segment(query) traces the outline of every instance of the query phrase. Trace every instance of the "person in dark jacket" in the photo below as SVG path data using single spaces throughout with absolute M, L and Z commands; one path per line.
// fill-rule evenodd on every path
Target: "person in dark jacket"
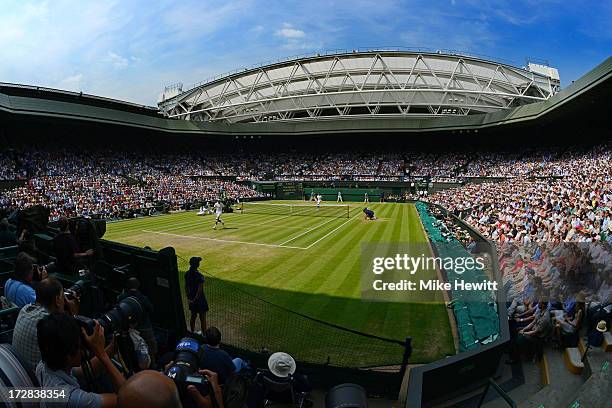
M 204 285 L 205 279 L 198 269 L 202 259 L 199 257 L 192 257 L 190 260 L 190 269 L 185 274 L 185 287 L 190 313 L 191 311 L 190 322 L 190 328 L 191 332 L 195 332 L 195 326 L 196 318 L 199 314 L 201 329 L 202 333 L 207 329 L 206 318 L 206 314 L 209 309 L 208 303 L 204 291 Z

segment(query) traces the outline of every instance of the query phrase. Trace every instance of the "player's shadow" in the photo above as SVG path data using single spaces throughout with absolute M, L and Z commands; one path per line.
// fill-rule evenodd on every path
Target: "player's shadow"
M 226 227 L 222 228 L 222 230 L 227 230 L 240 229 L 237 227 Z

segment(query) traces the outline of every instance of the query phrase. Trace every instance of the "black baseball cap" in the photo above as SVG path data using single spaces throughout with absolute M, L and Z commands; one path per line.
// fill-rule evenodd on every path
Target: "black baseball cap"
M 189 262 L 190 266 L 198 266 L 203 258 L 199 257 L 195 256 L 197 257 L 191 257 Z

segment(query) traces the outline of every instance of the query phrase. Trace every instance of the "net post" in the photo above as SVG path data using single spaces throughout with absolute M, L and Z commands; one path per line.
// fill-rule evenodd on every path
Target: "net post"
M 412 337 L 408 335 L 405 339 L 404 344 L 404 350 L 401 367 L 399 372 L 400 378 L 403 378 L 407 368 L 409 360 L 411 356 L 412 350 L 412 344 L 411 346 Z

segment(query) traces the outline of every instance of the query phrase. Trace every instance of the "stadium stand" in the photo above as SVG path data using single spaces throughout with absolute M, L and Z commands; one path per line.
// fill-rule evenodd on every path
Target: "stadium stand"
M 516 153 L 502 153 L 494 152 L 468 155 L 454 153 L 438 154 L 436 159 L 426 154 L 406 153 L 400 161 L 397 154 L 372 154 L 350 159 L 342 154 L 337 156 L 296 153 L 278 156 L 274 154 L 253 155 L 245 154 L 222 155 L 189 153 L 185 156 L 155 152 L 138 154 L 121 151 L 91 151 L 86 155 L 75 149 L 39 149 L 35 152 L 16 149 L 2 156 L 18 158 L 13 171 L 1 173 L 4 180 L 29 178 L 26 184 L 0 193 L 0 206 L 13 208 L 39 204 L 51 206 L 53 219 L 62 215 L 77 216 L 82 215 L 115 218 L 123 211 L 145 209 L 162 205 L 176 207 L 197 201 L 213 200 L 223 190 L 228 198 L 248 199 L 263 197 L 239 180 L 275 179 L 284 180 L 363 180 L 386 181 L 393 178 L 410 181 L 413 177 L 426 177 L 429 182 L 444 181 L 463 182 L 460 186 L 435 193 L 426 199 L 444 206 L 481 230 L 486 237 L 501 242 L 505 240 L 550 240 L 555 238 L 592 241 L 597 235 L 606 240 L 610 230 L 610 174 L 612 169 L 609 145 L 600 145 L 586 151 L 570 148 L 553 154 L 547 150 L 525 152 L 518 161 Z M 479 183 L 466 183 L 466 178 L 475 173 L 478 168 Z M 529 202 L 539 204 L 538 208 L 521 209 Z M 563 214 L 565 208 L 572 208 L 573 217 Z M 488 181 L 487 177 L 501 177 L 503 181 Z M 525 217 L 533 218 L 534 222 L 521 223 Z M 552 212 L 553 218 L 543 217 L 543 212 Z

